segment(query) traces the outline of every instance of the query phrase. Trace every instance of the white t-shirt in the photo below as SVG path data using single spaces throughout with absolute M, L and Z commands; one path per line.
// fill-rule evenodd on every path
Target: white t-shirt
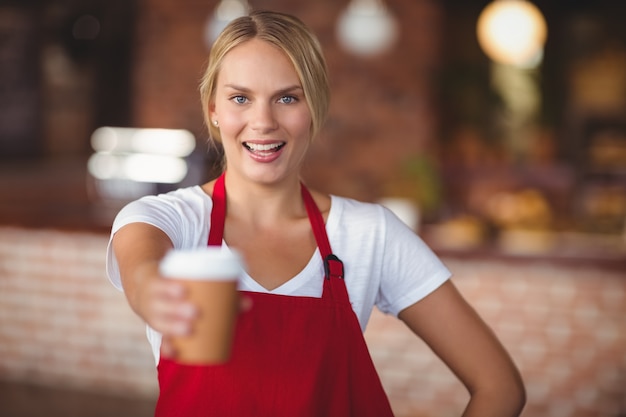
M 326 228 L 332 251 L 344 264 L 345 281 L 352 307 L 364 332 L 374 304 L 384 313 L 396 315 L 405 308 L 420 300 L 437 288 L 450 277 L 450 272 L 421 239 L 389 210 L 379 204 L 365 203 L 331 195 L 331 206 L 326 224 Z M 212 205 L 212 199 L 197 185 L 156 196 L 147 196 L 129 204 L 120 211 L 113 224 L 111 236 L 123 226 L 135 222 L 148 223 L 162 230 L 171 240 L 175 249 L 201 247 L 207 245 Z M 280 295 L 321 297 L 323 285 L 324 269 L 321 257 L 317 249 L 304 269 L 294 277 L 276 289 L 268 291 L 246 273 L 239 282 L 239 290 L 271 293 Z M 107 275 L 116 288 L 122 290 L 118 266 L 109 241 L 107 253 Z M 159 334 L 148 326 L 148 337 L 157 362 L 161 339 Z

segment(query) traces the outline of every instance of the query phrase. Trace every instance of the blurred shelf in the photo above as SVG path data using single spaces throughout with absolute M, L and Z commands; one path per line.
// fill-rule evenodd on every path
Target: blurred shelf
M 503 231 L 495 239 L 488 241 L 480 241 L 476 239 L 461 239 L 436 225 L 426 225 L 420 234 L 439 256 L 459 258 L 496 258 L 512 262 L 554 262 L 571 265 L 588 265 L 614 270 L 626 271 L 626 236 L 584 233 L 576 232 L 560 232 L 517 230 Z
M 3 161 L 0 167 L 0 225 L 33 228 L 55 228 L 73 230 L 85 230 L 99 232 L 109 231 L 114 215 L 113 211 L 95 203 L 88 194 L 87 179 L 86 158 L 77 157 L 49 160 Z

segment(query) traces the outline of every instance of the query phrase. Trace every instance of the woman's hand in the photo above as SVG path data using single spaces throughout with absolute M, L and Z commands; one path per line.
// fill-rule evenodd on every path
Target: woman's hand
M 198 314 L 198 309 L 189 299 L 186 287 L 181 282 L 163 277 L 159 272 L 159 264 L 165 255 L 173 246 L 166 234 L 159 229 L 145 223 L 132 223 L 121 228 L 113 238 L 113 248 L 117 260 L 126 297 L 132 310 L 152 328 L 162 335 L 161 353 L 165 356 L 175 356 L 175 352 L 170 341 L 172 337 L 188 335 L 192 331 L 195 318 Z M 251 300 L 247 297 L 240 297 L 240 307 L 243 312 L 251 307 Z
M 165 336 L 181 336 L 189 334 L 192 329 L 193 321 L 198 312 L 197 308 L 188 300 L 187 291 L 184 285 L 177 281 L 161 277 L 157 272 L 151 276 L 144 278 L 141 285 L 136 294 L 136 311 L 150 327 Z
M 161 354 L 168 357 L 174 357 L 176 353 L 171 341 L 171 337 L 188 335 L 192 332 L 194 321 L 199 311 L 194 304 L 189 301 L 186 288 L 183 284 L 174 280 L 164 278 L 158 275 L 153 276 L 144 280 L 141 288 L 137 293 L 137 306 L 135 310 L 140 317 L 151 327 L 162 335 Z

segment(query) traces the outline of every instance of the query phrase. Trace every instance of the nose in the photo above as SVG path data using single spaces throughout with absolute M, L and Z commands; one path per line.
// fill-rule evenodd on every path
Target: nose
M 271 131 L 277 128 L 278 123 L 277 122 L 275 111 L 271 103 L 257 102 L 253 109 L 250 122 L 251 128 L 259 132 L 266 132 Z

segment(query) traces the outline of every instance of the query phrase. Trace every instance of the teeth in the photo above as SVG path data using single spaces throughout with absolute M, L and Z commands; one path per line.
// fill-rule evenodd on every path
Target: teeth
M 246 145 L 250 150 L 259 152 L 262 151 L 269 151 L 278 149 L 279 147 L 283 145 L 283 143 L 262 144 L 250 143 L 246 143 Z

